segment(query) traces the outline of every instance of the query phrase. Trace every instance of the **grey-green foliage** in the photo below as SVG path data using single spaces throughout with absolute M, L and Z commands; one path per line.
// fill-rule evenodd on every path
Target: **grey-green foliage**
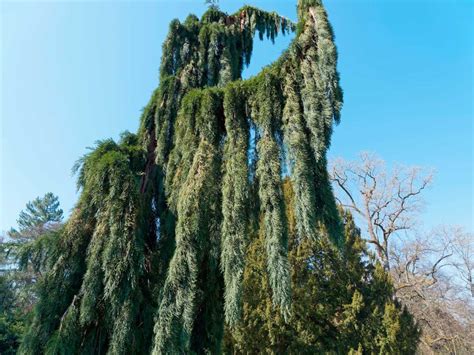
M 226 87 L 224 95 L 225 128 L 227 133 L 226 140 L 224 144 L 224 174 L 222 184 L 222 212 L 223 216 L 222 227 L 222 241 L 221 262 L 225 284 L 225 313 L 227 322 L 231 325 L 235 325 L 240 318 L 241 306 L 242 281 L 246 246 L 249 229 L 248 220 L 250 203 L 248 203 L 249 193 L 249 177 L 248 160 L 249 130 L 245 109 L 245 102 L 239 89 L 240 83 Z
M 137 310 L 141 301 L 141 292 L 138 282 L 144 267 L 143 239 L 139 214 L 138 185 L 139 176 L 133 171 L 133 167 L 140 166 L 144 160 L 142 151 L 137 144 L 137 138 L 130 134 L 124 134 L 119 145 L 110 140 L 100 142 L 95 150 L 82 159 L 79 166 L 79 183 L 83 190 L 81 197 L 75 211 L 68 222 L 62 237 L 62 253 L 46 277 L 40 283 L 40 299 L 35 316 L 20 351 L 27 353 L 32 348 L 39 348 L 50 354 L 78 352 L 82 349 L 102 349 L 107 338 L 101 339 L 101 333 L 105 332 L 110 334 L 110 351 L 114 353 L 126 352 L 136 340 L 134 334 L 134 323 L 138 323 Z M 78 340 L 77 331 L 83 334 Z M 103 323 L 97 321 L 103 318 Z
M 303 29 L 297 40 L 297 46 L 302 58 L 300 65 L 302 76 L 302 83 L 301 93 L 305 119 L 311 134 L 310 142 L 317 162 L 324 158 L 329 145 L 334 119 L 338 123 L 342 101 L 342 92 L 339 86 L 339 77 L 336 70 L 337 54 L 333 39 L 333 34 L 325 12 L 322 6 L 308 6 Z
M 178 220 L 176 228 L 176 248 L 170 264 L 164 287 L 155 330 L 155 340 L 154 353 L 175 352 L 183 352 L 189 349 L 197 305 L 203 302 L 210 302 L 205 297 L 206 290 L 202 288 L 200 281 L 200 268 L 204 265 L 217 273 L 219 242 L 219 229 L 215 222 L 218 216 L 219 200 L 219 188 L 217 184 L 219 173 L 218 137 L 215 133 L 217 121 L 215 113 L 215 93 L 208 91 L 201 96 L 202 102 L 201 109 L 196 118 L 196 135 L 200 141 L 186 178 L 183 182 L 179 193 L 177 207 Z
M 317 235 L 316 225 L 317 217 L 316 188 L 314 183 L 315 179 L 315 161 L 311 151 L 310 143 L 308 137 L 308 129 L 304 121 L 302 103 L 301 97 L 298 95 L 302 78 L 296 67 L 290 61 L 285 68 L 285 74 L 284 93 L 286 101 L 283 112 L 284 136 L 284 141 L 288 149 L 290 174 L 293 182 L 295 197 L 294 205 L 296 217 L 296 227 L 300 238 L 304 237 L 315 238 Z
M 295 184 L 297 225 L 301 238 L 318 239 L 315 224 L 322 226 L 337 243 L 342 237 L 339 218 L 327 176 L 325 156 L 333 122 L 338 119 L 341 101 L 332 33 L 320 1 L 300 1 L 297 37 L 280 59 L 249 80 L 240 80 L 243 67 L 250 62 L 255 34 L 273 40 L 279 34 L 295 30 L 296 26 L 285 18 L 248 6 L 229 16 L 212 6 L 200 19 L 191 14 L 184 22 L 173 20 L 164 44 L 160 72 L 160 83 L 143 112 L 138 135 L 125 134 L 118 144 L 111 140 L 103 141 L 78 163 L 78 179 L 81 197 L 61 236 L 61 253 L 49 274 L 42 280 L 40 300 L 31 326 L 22 347 L 24 353 L 37 349 L 50 353 L 139 353 L 220 352 L 224 317 L 231 326 L 240 320 L 242 279 L 246 256 L 247 236 L 256 232 L 264 234 L 266 259 L 273 304 L 287 318 L 291 301 L 289 264 L 287 258 L 287 227 L 281 177 L 288 170 Z
M 103 197 L 97 218 L 96 226 L 88 248 L 87 269 L 81 289 L 81 307 L 80 318 L 82 326 L 88 326 L 99 318 L 98 312 L 103 311 L 103 317 L 110 320 L 112 353 L 119 353 L 126 350 L 134 340 L 132 333 L 138 307 L 140 303 L 141 291 L 138 284 L 144 268 L 144 238 L 139 217 L 140 205 L 136 180 L 137 176 L 128 169 L 128 156 L 117 155 L 110 158 L 108 169 L 104 169 L 104 176 L 109 186 L 107 193 Z
M 280 150 L 277 137 L 279 129 L 277 122 L 281 121 L 282 109 L 280 105 L 281 99 L 281 94 L 278 89 L 278 78 L 271 73 L 264 72 L 264 77 L 255 97 L 256 115 L 257 123 L 261 136 L 257 144 L 257 152 L 259 157 L 256 174 L 259 185 L 259 196 L 261 212 L 263 216 L 263 226 L 268 263 L 269 281 L 273 294 L 274 303 L 278 305 L 285 314 L 289 312 L 290 296 L 290 277 L 287 253 L 288 245 L 284 206 L 281 183 L 281 163 Z

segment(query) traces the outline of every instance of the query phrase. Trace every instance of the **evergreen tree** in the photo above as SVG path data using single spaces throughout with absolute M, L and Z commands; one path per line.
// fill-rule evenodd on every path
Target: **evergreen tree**
M 11 278 L 15 289 L 15 297 L 17 306 L 24 311 L 30 311 L 36 300 L 35 291 L 35 285 L 42 272 L 46 271 L 52 262 L 56 247 L 57 241 L 61 233 L 61 222 L 63 218 L 63 211 L 59 207 L 59 198 L 50 192 L 41 197 L 38 197 L 32 201 L 28 202 L 25 210 L 21 211 L 17 222 L 19 227 L 18 230 L 13 228 L 7 233 L 8 241 L 2 242 L 2 246 L 0 252 L 4 255 L 5 263 L 8 265 L 6 274 L 8 278 Z
M 20 342 L 21 336 L 24 330 L 24 315 L 22 314 L 15 301 L 15 297 L 14 288 L 11 283 L 12 280 L 4 275 L 0 274 L 0 353 L 8 355 L 15 354 Z
M 344 243 L 343 228 L 327 176 L 326 159 L 333 123 L 339 120 L 342 98 L 336 66 L 337 56 L 331 28 L 320 0 L 298 0 L 298 26 L 278 15 L 247 6 L 228 16 L 213 5 L 200 19 L 191 14 L 184 22 L 172 21 L 163 49 L 159 86 L 144 109 L 138 134 L 125 133 L 118 142 L 102 141 L 76 165 L 81 196 L 61 235 L 57 260 L 40 284 L 39 299 L 32 322 L 20 349 L 21 353 L 75 354 L 186 353 L 220 353 L 225 319 L 235 330 L 246 308 L 242 301 L 248 235 L 258 235 L 264 266 L 258 270 L 266 280 L 265 311 L 290 331 L 295 306 L 299 298 L 309 297 L 297 287 L 292 292 L 291 284 L 296 274 L 310 274 L 313 267 L 325 277 L 311 278 L 308 287 L 330 289 L 337 271 L 332 269 Z M 241 80 L 242 67 L 250 62 L 254 36 L 273 38 L 297 29 L 296 38 L 280 59 L 249 80 Z M 333 314 L 342 300 L 322 293 L 312 311 L 297 326 L 305 330 L 308 318 L 325 319 L 322 314 Z M 303 262 L 291 271 L 288 255 L 289 236 L 292 230 L 301 251 L 292 258 L 301 257 Z M 286 202 L 282 171 L 289 171 L 296 192 L 293 204 Z M 315 349 L 325 349 L 322 338 L 306 330 Z M 275 340 L 277 332 L 271 332 L 272 346 L 277 353 L 289 345 Z M 331 331 L 325 342 L 330 343 L 337 338 L 338 327 L 327 324 Z M 394 343 L 379 335 L 380 343 L 388 349 Z M 394 311 L 389 309 L 385 323 L 394 318 Z M 389 335 L 394 339 L 399 335 L 395 326 Z
M 34 200 L 27 203 L 26 209 L 20 212 L 19 218 L 17 221 L 19 227 L 19 231 L 13 228 L 8 233 L 9 237 L 18 242 L 25 242 L 33 239 L 49 230 L 53 229 L 63 220 L 63 211 L 59 207 L 59 198 L 50 192 L 41 197 L 38 197 Z
M 316 354 L 363 354 L 414 354 L 418 340 L 419 332 L 411 316 L 396 302 L 392 300 L 393 290 L 388 275 L 379 264 L 375 264 L 368 253 L 350 214 L 341 210 L 341 217 L 344 223 L 344 232 L 345 242 L 342 250 L 335 249 L 326 237 L 315 240 L 299 239 L 294 206 L 296 195 L 290 181 L 286 180 L 283 186 L 289 230 L 289 257 L 292 273 L 292 280 L 291 284 L 293 292 L 290 321 L 286 322 L 272 303 L 271 289 L 268 276 L 265 272 L 266 257 L 264 251 L 264 238 L 261 232 L 254 235 L 248 249 L 248 256 L 244 276 L 244 313 L 242 321 L 233 329 L 226 327 L 224 346 L 225 353 Z M 321 236 L 326 233 L 321 229 Z
M 34 200 L 27 203 L 25 210 L 21 211 L 18 221 L 19 229 L 11 229 L 4 240 L 0 240 L 0 353 L 15 353 L 18 347 L 28 319 L 31 315 L 31 311 L 37 299 L 36 292 L 36 285 L 42 273 L 46 271 L 52 264 L 58 240 L 59 241 L 62 216 L 62 211 L 59 207 L 58 197 L 48 192 L 43 198 L 38 197 Z

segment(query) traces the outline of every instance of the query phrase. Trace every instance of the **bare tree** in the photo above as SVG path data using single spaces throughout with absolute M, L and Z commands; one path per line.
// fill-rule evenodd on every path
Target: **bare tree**
M 451 241 L 451 248 L 453 256 L 451 264 L 457 271 L 457 275 L 467 291 L 473 299 L 474 297 L 474 234 L 467 232 L 461 227 L 456 227 L 452 228 L 445 228 L 441 231 L 446 239 Z
M 450 261 L 453 254 L 451 250 L 451 241 L 448 239 L 441 239 L 434 237 L 434 232 L 427 235 L 423 235 L 401 241 L 397 239 L 393 244 L 390 253 L 391 273 L 395 282 L 395 288 L 397 292 L 407 288 L 411 289 L 423 298 L 424 291 L 437 283 L 439 279 L 442 269 L 450 266 Z
M 428 233 L 419 231 L 419 213 L 423 206 L 423 191 L 431 185 L 433 175 L 431 171 L 417 167 L 396 167 L 389 170 L 383 161 L 372 154 L 363 153 L 358 161 L 352 162 L 339 159 L 331 163 L 330 175 L 335 188 L 337 199 L 341 206 L 352 211 L 359 224 L 365 231 L 365 239 L 373 245 L 377 256 L 392 276 L 396 296 L 409 310 L 414 316 L 422 330 L 422 334 L 419 352 L 423 354 L 447 353 L 454 354 L 474 354 L 474 235 L 458 227 L 439 227 Z
M 436 353 L 469 354 L 474 351 L 474 300 L 471 296 L 469 284 L 465 283 L 469 276 L 466 272 L 472 265 L 472 248 L 474 241 L 471 233 L 466 233 L 463 229 L 454 227 L 440 227 L 429 233 L 423 234 L 410 239 L 398 240 L 392 245 L 390 256 L 392 266 L 391 271 L 397 298 L 410 310 L 423 330 L 420 347 L 420 351 L 427 354 Z
M 416 220 L 416 216 L 423 204 L 421 193 L 431 184 L 433 173 L 418 167 L 397 167 L 390 171 L 386 167 L 385 162 L 370 153 L 362 153 L 358 162 L 351 162 L 340 159 L 333 161 L 330 170 L 330 177 L 336 188 L 338 202 L 344 207 L 350 209 L 366 229 L 367 234 L 366 238 L 369 243 L 373 244 L 380 260 L 386 269 L 390 269 L 389 244 L 394 236 L 412 228 Z

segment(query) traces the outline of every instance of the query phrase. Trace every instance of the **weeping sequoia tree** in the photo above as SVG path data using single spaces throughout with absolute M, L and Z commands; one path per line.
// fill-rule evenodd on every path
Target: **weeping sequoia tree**
M 247 6 L 229 16 L 212 6 L 200 19 L 191 15 L 182 23 L 174 19 L 164 43 L 159 85 L 143 112 L 138 134 L 124 133 L 118 143 L 111 140 L 102 141 L 76 164 L 80 197 L 59 239 L 51 268 L 38 286 L 38 302 L 28 331 L 19 352 L 51 354 L 220 353 L 225 328 L 233 335 L 245 332 L 241 318 L 253 301 L 245 300 L 244 281 L 247 258 L 258 257 L 264 260 L 263 272 L 272 316 L 285 327 L 302 320 L 292 303 L 304 295 L 304 285 L 311 287 L 310 279 L 293 287 L 295 273 L 308 274 L 325 260 L 327 267 L 344 258 L 345 238 L 344 215 L 337 208 L 327 176 L 326 157 L 334 122 L 338 123 L 342 102 L 342 93 L 336 68 L 337 55 L 326 13 L 319 0 L 299 0 L 297 25 L 278 15 Z M 392 345 L 397 342 L 402 322 L 400 307 L 383 311 L 384 306 L 356 307 L 363 294 L 351 292 L 341 313 L 341 326 L 332 332 L 340 334 L 354 322 L 348 342 L 355 351 L 363 352 L 362 336 L 354 317 L 366 318 L 377 309 L 380 328 L 389 317 L 397 320 L 392 336 Z M 242 68 L 250 62 L 254 36 L 273 38 L 295 30 L 295 39 L 278 60 L 247 81 L 241 79 Z M 289 237 L 292 246 L 325 245 L 301 264 L 290 265 L 288 249 Z M 262 246 L 258 253 L 250 251 L 252 240 Z M 375 271 L 359 278 L 378 280 Z M 314 312 L 304 323 L 318 316 L 318 305 L 313 305 Z M 258 326 L 249 332 L 248 339 L 258 333 Z M 367 338 L 381 336 L 367 329 Z M 406 328 L 415 331 L 413 324 L 406 320 Z M 236 342 L 229 351 L 240 352 Z M 385 291 L 387 301 L 392 297 L 390 291 Z M 288 199 L 288 183 L 292 192 Z

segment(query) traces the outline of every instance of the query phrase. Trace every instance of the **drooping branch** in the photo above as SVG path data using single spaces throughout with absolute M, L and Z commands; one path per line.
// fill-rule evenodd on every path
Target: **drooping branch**
M 225 125 L 227 134 L 224 149 L 224 173 L 222 190 L 223 194 L 222 210 L 223 214 L 221 262 L 224 274 L 225 288 L 225 313 L 227 322 L 233 327 L 240 318 L 241 310 L 242 277 L 243 277 L 248 230 L 249 185 L 248 178 L 248 155 L 249 130 L 245 112 L 245 103 L 241 97 L 242 91 L 238 85 L 231 85 L 225 90 L 224 103 Z
M 265 77 L 263 83 L 259 88 L 256 98 L 258 102 L 258 116 L 257 120 L 261 135 L 260 139 L 257 144 L 257 150 L 259 157 L 257 164 L 257 176 L 259 183 L 259 196 L 263 218 L 263 227 L 265 238 L 270 286 L 272 290 L 274 303 L 278 305 L 286 317 L 289 310 L 290 298 L 290 276 L 287 255 L 287 233 L 281 183 L 280 153 L 276 138 L 277 121 L 281 116 L 281 97 L 277 87 L 278 81 L 269 72 Z
M 301 238 L 304 237 L 314 239 L 316 238 L 317 205 L 316 201 L 315 178 L 316 180 L 314 169 L 315 163 L 308 140 L 308 134 L 303 119 L 302 104 L 298 82 L 301 82 L 301 77 L 292 64 L 291 62 L 286 68 L 284 89 L 284 93 L 286 102 L 283 112 L 284 136 L 285 143 L 289 150 L 291 177 L 293 182 L 295 197 L 295 208 L 297 229 Z

